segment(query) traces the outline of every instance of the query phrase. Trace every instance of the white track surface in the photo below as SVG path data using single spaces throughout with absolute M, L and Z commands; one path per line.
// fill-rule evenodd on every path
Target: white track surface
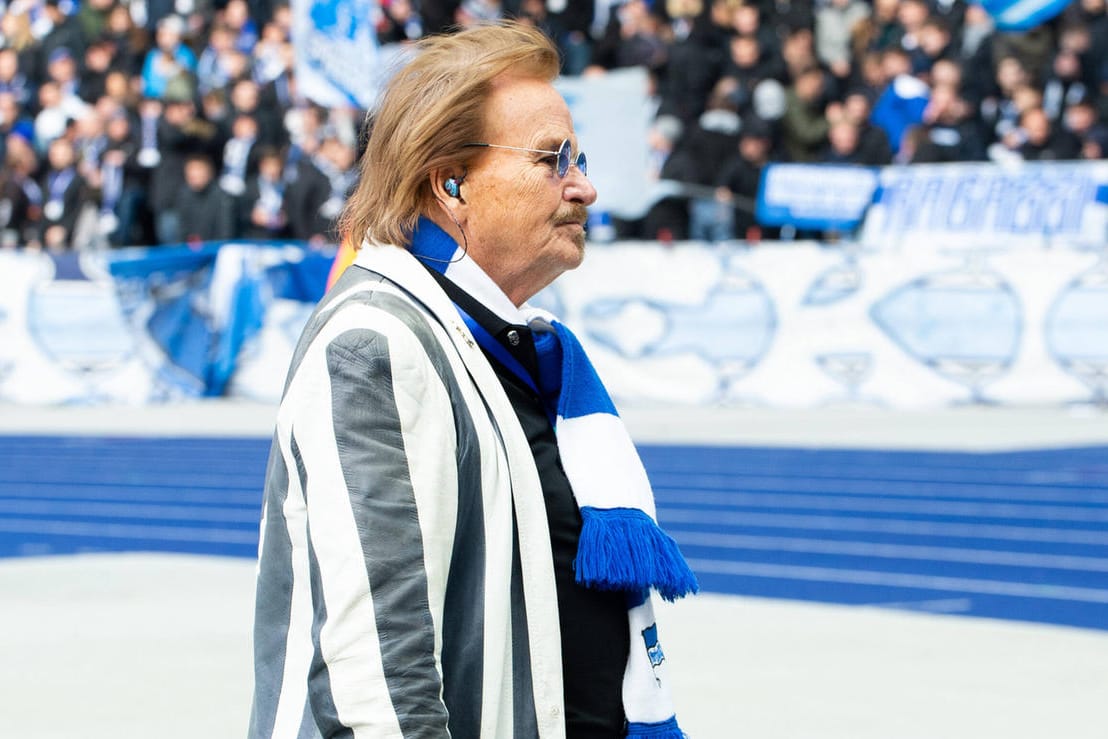
M 705 595 L 660 609 L 659 624 L 682 724 L 693 739 L 1108 739 L 1108 632 L 878 609 Z M 126 554 L 0 560 L 0 737 L 26 739 L 215 739 L 245 735 L 252 681 L 250 643 L 254 564 L 244 560 L 174 555 Z M 1108 414 L 1092 411 L 968 409 L 907 415 L 855 408 L 800 413 L 736 409 L 714 412 L 641 411 L 624 414 L 637 439 L 709 443 L 938 449 L 1007 449 L 1108 443 Z M 268 435 L 274 409 L 237 402 L 154 408 L 39 409 L 0 407 L 0 433 L 162 434 Z

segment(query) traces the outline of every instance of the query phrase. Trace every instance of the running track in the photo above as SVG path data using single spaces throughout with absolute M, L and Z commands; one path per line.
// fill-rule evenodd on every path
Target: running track
M 1108 629 L 1108 446 L 994 453 L 960 453 L 643 445 L 640 450 L 656 489 L 660 520 L 681 545 L 706 590 L 743 595 L 884 606 Z M 112 551 L 166 551 L 252 557 L 256 554 L 260 492 L 270 442 L 251 438 L 140 438 L 0 435 L 0 557 Z

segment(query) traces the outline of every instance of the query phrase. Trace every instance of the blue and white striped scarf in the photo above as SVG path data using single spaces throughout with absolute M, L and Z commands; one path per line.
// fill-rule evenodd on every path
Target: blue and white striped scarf
M 574 565 L 577 583 L 593 589 L 622 591 L 627 593 L 632 644 L 624 677 L 623 700 L 629 736 L 675 739 L 685 736 L 678 726 L 665 677 L 665 658 L 658 639 L 650 593 L 651 588 L 668 601 L 698 591 L 696 579 L 672 538 L 658 527 L 652 489 L 638 453 L 610 397 L 581 344 L 571 331 L 547 312 L 525 305 L 517 310 L 478 265 L 466 257 L 449 235 L 428 219 L 421 219 L 413 238 L 412 253 L 428 267 L 440 273 L 498 313 L 516 313 L 532 330 L 539 359 L 539 378 L 531 378 L 510 353 L 459 307 L 458 311 L 479 344 L 543 396 L 555 428 L 559 454 L 584 522 Z

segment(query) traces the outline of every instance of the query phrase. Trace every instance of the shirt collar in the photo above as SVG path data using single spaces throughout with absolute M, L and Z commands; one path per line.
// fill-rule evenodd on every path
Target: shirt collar
M 526 325 L 527 321 L 519 308 L 515 306 L 505 293 L 479 265 L 462 250 L 450 235 L 428 218 L 421 216 L 412 237 L 411 252 L 426 266 L 436 272 L 443 275 L 499 318 L 510 324 Z

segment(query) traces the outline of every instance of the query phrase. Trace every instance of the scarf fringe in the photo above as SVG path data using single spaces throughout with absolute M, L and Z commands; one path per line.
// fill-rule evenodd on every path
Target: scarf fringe
M 656 723 L 647 723 L 629 722 L 627 734 L 628 739 L 642 738 L 647 739 L 687 739 L 687 735 L 679 728 L 675 716 L 665 721 Z
M 696 577 L 682 555 L 675 541 L 658 527 L 651 517 L 641 510 L 630 508 L 600 509 L 586 506 L 581 508 L 583 523 L 575 564 L 576 579 L 579 584 L 596 589 L 635 591 L 653 587 L 668 602 L 688 594 L 697 592 L 699 588 Z

